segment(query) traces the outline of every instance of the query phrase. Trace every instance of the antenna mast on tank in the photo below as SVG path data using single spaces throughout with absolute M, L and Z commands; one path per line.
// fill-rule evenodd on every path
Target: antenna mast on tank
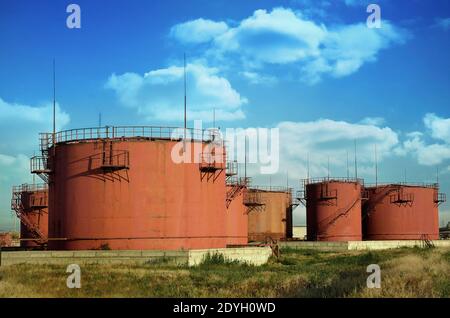
M 347 180 L 351 179 L 350 178 L 349 171 L 349 154 L 348 149 L 346 153 L 347 155 Z
M 310 176 L 309 165 L 309 151 L 307 154 L 307 179 L 308 181 Z
M 245 135 L 244 152 L 244 180 L 247 184 L 247 135 Z
M 356 138 L 354 141 L 354 154 L 355 170 L 355 179 L 359 178 L 358 177 L 357 164 L 357 153 L 356 142 Z
M 56 126 L 56 78 L 55 63 L 55 59 L 53 59 L 53 136 L 52 134 L 53 140 L 53 144 L 55 145 Z
M 378 183 L 378 169 L 377 154 L 377 146 L 375 143 L 375 184 L 377 187 Z
M 436 182 L 438 186 L 439 184 L 439 167 L 437 167 L 436 170 Z
M 328 181 L 330 177 L 330 156 L 328 156 L 327 169 L 328 170 L 327 175 Z
M 186 55 L 184 52 L 184 122 L 185 136 L 185 140 L 186 138 L 187 120 L 187 96 L 186 79 Z

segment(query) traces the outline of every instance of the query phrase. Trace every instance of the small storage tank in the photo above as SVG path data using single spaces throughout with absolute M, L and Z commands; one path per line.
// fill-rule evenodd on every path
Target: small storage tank
M 426 185 L 402 184 L 387 184 L 365 188 L 368 198 L 363 207 L 364 238 L 368 240 L 435 240 L 439 239 L 439 224 L 438 205 L 445 200 L 445 196 L 439 193 L 437 184 Z
M 254 241 L 258 242 L 265 241 L 269 239 L 276 240 L 283 240 L 288 238 L 292 238 L 292 211 L 293 205 L 291 189 L 280 187 L 253 187 L 244 194 L 244 203 L 247 207 L 248 219 L 248 233 L 249 241 Z
M 231 246 L 234 245 L 246 245 L 248 242 L 248 219 L 247 208 L 244 203 L 244 199 L 247 188 L 246 184 L 241 181 L 233 181 L 227 183 L 226 190 L 227 191 L 226 198 L 226 221 L 227 241 L 227 245 Z
M 46 184 L 24 184 L 20 186 L 13 187 L 11 204 L 11 208 L 20 220 L 20 229 L 21 247 L 35 247 L 44 245 L 47 243 L 48 233 L 48 188 Z
M 56 133 L 54 142 L 51 134 L 43 135 L 43 154 L 49 154 L 41 169 L 37 163 L 33 164 L 35 173 L 46 174 L 49 178 L 50 214 L 50 249 L 76 250 L 95 249 L 154 249 L 168 250 L 214 248 L 223 248 L 227 245 L 225 194 L 225 157 L 223 143 L 216 142 L 211 131 L 147 126 L 121 126 L 69 130 Z M 182 141 L 185 134 L 193 140 Z
M 357 241 L 362 240 L 361 211 L 361 190 L 363 181 L 359 179 L 337 178 L 324 178 L 322 179 L 308 179 L 303 181 L 306 204 L 307 232 L 307 239 L 310 241 Z

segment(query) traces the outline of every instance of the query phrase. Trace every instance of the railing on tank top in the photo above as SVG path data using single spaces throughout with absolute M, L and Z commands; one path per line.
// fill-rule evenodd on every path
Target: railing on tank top
M 145 138 L 151 138 L 180 140 L 186 138 L 188 140 L 208 142 L 214 141 L 220 139 L 220 132 L 216 129 L 203 129 L 157 126 L 107 126 L 103 127 L 99 127 L 72 129 L 58 132 L 53 135 L 52 133 L 40 133 L 41 147 L 41 151 L 46 151 L 55 144 L 59 143 L 84 140 L 115 138 L 136 138 L 140 137 Z

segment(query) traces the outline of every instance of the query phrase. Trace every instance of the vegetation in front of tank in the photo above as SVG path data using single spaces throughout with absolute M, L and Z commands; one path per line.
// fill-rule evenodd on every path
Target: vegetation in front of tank
M 241 263 L 228 261 L 223 257 L 211 254 L 198 266 L 177 265 L 163 261 L 140 265 L 81 265 L 81 289 L 69 289 L 66 285 L 67 274 L 65 266 L 55 265 L 17 265 L 0 267 L 0 297 L 449 297 L 450 276 L 450 250 L 437 248 L 428 250 L 413 248 L 403 248 L 394 250 L 372 251 L 321 252 L 311 250 L 300 250 L 282 249 L 280 259 L 271 258 L 267 264 L 260 266 L 253 266 Z M 368 289 L 365 284 L 369 274 L 366 270 L 369 264 L 377 264 L 381 266 L 382 289 Z

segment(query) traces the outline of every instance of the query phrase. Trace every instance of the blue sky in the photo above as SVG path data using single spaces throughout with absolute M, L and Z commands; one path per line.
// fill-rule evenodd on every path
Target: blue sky
M 289 171 L 290 184 L 294 186 L 305 176 L 306 156 L 310 154 L 312 175 L 326 175 L 326 160 L 330 156 L 332 175 L 345 176 L 346 151 L 352 151 L 353 139 L 359 138 L 360 173 L 369 182 L 373 182 L 373 148 L 376 143 L 379 151 L 380 179 L 387 182 L 403 180 L 406 171 L 408 181 L 434 181 L 438 167 L 443 191 L 450 193 L 450 1 L 379 0 L 382 23 L 381 29 L 369 29 L 366 25 L 368 0 L 315 1 L 309 0 L 266 1 L 262 0 L 120 1 L 44 1 L 1 0 L 0 5 L 0 184 L 0 229 L 11 227 L 9 203 L 11 185 L 33 180 L 28 173 L 28 159 L 37 149 L 37 133 L 51 129 L 52 59 L 56 59 L 57 73 L 58 128 L 62 129 L 95 126 L 101 111 L 104 125 L 180 125 L 182 105 L 182 60 L 184 51 L 187 55 L 189 119 L 211 120 L 214 107 L 220 127 L 280 127 L 280 173 L 272 176 L 256 176 L 255 181 L 262 184 L 285 184 L 285 171 Z M 66 8 L 72 2 L 81 7 L 81 29 L 68 29 Z M 442 206 L 443 220 L 449 220 L 449 203 Z

